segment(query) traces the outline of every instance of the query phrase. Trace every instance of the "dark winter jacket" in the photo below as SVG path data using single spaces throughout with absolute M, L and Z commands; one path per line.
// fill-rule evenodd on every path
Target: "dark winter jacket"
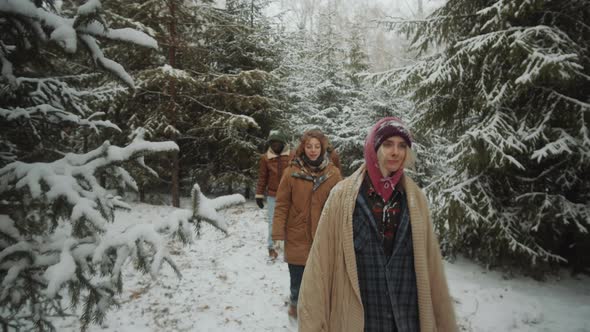
M 286 144 L 280 155 L 274 153 L 270 147 L 265 154 L 261 155 L 259 166 L 258 182 L 256 192 L 256 198 L 262 198 L 266 195 L 273 197 L 275 196 L 278 189 L 281 177 L 285 169 L 287 168 L 292 157 L 288 146 Z

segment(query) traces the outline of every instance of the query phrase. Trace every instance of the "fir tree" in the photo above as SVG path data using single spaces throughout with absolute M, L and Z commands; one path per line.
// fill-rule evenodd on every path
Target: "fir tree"
M 400 116 L 404 119 L 411 105 L 407 100 L 393 94 L 385 87 L 375 87 L 371 81 L 366 80 L 370 66 L 370 59 L 366 52 L 367 46 L 363 36 L 367 35 L 362 18 L 356 17 L 351 22 L 339 16 L 332 6 L 320 9 L 317 32 L 313 33 L 300 29 L 287 38 L 282 65 L 283 87 L 286 94 L 289 116 L 289 129 L 298 136 L 308 129 L 319 128 L 326 133 L 340 156 L 344 173 L 349 174 L 356 170 L 363 160 L 364 139 L 370 128 L 378 118 L 386 116 Z
M 106 56 L 99 45 L 115 40 L 153 48 L 157 47 L 155 40 L 135 30 L 108 25 L 99 0 L 88 1 L 74 8 L 68 2 L 58 9 L 52 1 L 0 0 L 0 62 L 2 67 L 0 79 L 0 118 L 3 149 L 0 172 L 0 277 L 2 284 L 0 295 L 0 324 L 4 330 L 53 330 L 51 317 L 64 315 L 82 303 L 81 320 L 83 328 L 103 320 L 108 309 L 115 305 L 114 295 L 122 291 L 121 266 L 132 257 L 138 258 L 145 270 L 155 276 L 163 262 L 167 262 L 175 268 L 159 235 L 151 226 L 137 225 L 123 232 L 111 230 L 115 209 L 130 207 L 102 184 L 104 179 L 136 189 L 134 180 L 123 166 L 132 162 L 144 168 L 143 155 L 175 151 L 179 148 L 172 142 L 145 142 L 141 130 L 134 131 L 131 143 L 124 147 L 96 142 L 101 129 L 116 131 L 120 129 L 108 120 L 100 120 L 104 114 L 94 111 L 93 105 L 105 103 L 122 88 L 112 85 L 98 86 L 88 83 L 97 77 L 88 67 L 93 65 L 107 71 L 130 88 L 134 88 L 134 81 L 121 65 Z M 64 308 L 66 294 L 70 299 L 70 308 Z M 91 138 L 89 130 L 96 132 Z
M 245 10 L 246 3 L 228 1 L 226 10 L 214 7 L 211 1 L 176 1 L 176 66 L 170 66 L 166 58 L 170 51 L 168 18 L 170 10 L 166 3 L 154 2 L 143 5 L 141 1 L 131 1 L 120 5 L 123 12 L 135 18 L 137 26 L 144 27 L 146 33 L 152 33 L 162 46 L 162 55 L 152 57 L 148 67 L 137 72 L 139 90 L 131 100 L 122 99 L 117 107 L 122 115 L 121 126 L 129 125 L 125 130 L 132 130 L 136 127 L 145 127 L 151 140 L 164 140 L 174 136 L 180 147 L 179 163 L 181 180 L 191 183 L 199 182 L 207 193 L 215 182 L 224 191 L 232 191 L 231 187 L 249 188 L 255 176 L 256 158 L 256 148 L 269 124 L 278 113 L 276 101 L 271 97 L 275 78 L 269 73 L 274 67 L 276 37 L 261 12 L 264 2 L 256 1 Z M 175 107 L 175 125 L 171 121 L 169 109 L 173 103 Z M 175 87 L 175 97 L 171 95 L 169 87 L 173 83 Z M 169 173 L 165 165 L 160 165 L 161 169 Z M 135 109 L 144 109 L 142 113 L 135 113 Z M 236 164 L 229 162 L 234 155 Z M 135 59 L 124 59 L 133 63 Z M 150 179 L 144 179 L 146 185 Z
M 361 87 L 362 79 L 359 75 L 367 72 L 370 68 L 368 62 L 368 56 L 366 52 L 366 45 L 363 38 L 363 34 L 358 23 L 351 26 L 350 31 L 350 35 L 347 39 L 347 62 L 345 65 L 345 72 L 347 77 L 357 89 Z M 355 19 L 356 22 L 359 19 Z
M 278 48 L 281 44 L 281 36 L 262 12 L 269 1 L 251 0 L 235 0 L 226 2 L 224 24 L 210 27 L 207 34 L 209 42 L 206 46 L 209 50 L 208 64 L 209 72 L 207 93 L 199 97 L 200 101 L 210 107 L 203 115 L 195 129 L 190 132 L 204 139 L 200 141 L 192 140 L 193 147 L 209 153 L 209 177 L 205 182 L 223 184 L 228 192 L 245 187 L 247 193 L 254 183 L 257 173 L 259 159 L 257 150 L 275 123 L 282 120 L 278 98 L 277 78 L 273 73 L 278 64 Z M 222 112 L 233 117 L 220 117 Z M 199 157 L 198 163 L 202 164 L 206 161 Z M 217 116 L 212 110 L 219 110 Z M 235 158 L 229 163 L 228 158 Z
M 412 47 L 423 55 L 415 65 L 388 73 L 383 77 L 392 87 L 411 93 L 419 107 L 415 123 L 424 135 L 438 135 L 449 141 L 446 145 L 429 147 L 447 158 L 446 171 L 433 179 L 430 192 L 435 202 L 434 218 L 446 250 L 451 253 L 464 252 L 491 266 L 511 262 L 540 271 L 545 266 L 565 261 L 579 269 L 590 267 L 586 253 L 590 244 L 588 232 L 590 213 L 589 201 L 590 141 L 588 130 L 590 119 L 590 86 L 589 27 L 590 9 L 584 1 L 474 1 L 456 0 L 449 2 L 425 20 L 409 22 L 386 22 L 392 27 L 413 37 Z M 442 48 L 431 53 L 432 45 Z

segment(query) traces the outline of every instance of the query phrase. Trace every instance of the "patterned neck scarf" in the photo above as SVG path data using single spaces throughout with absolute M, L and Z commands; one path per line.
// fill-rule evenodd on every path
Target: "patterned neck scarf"
M 324 157 L 325 156 L 321 155 L 315 160 L 310 160 L 305 153 L 301 156 L 302 161 L 308 166 L 311 168 L 318 168 L 324 164 Z
M 293 172 L 290 176 L 297 178 L 310 181 L 313 183 L 313 191 L 316 191 L 322 183 L 326 181 L 334 172 L 329 172 L 322 174 L 321 173 L 328 165 L 328 159 L 324 159 L 318 167 L 311 167 L 304 162 L 301 158 L 297 158 L 292 161 L 292 164 L 296 165 L 302 170 L 299 172 Z
M 330 160 L 322 156 L 314 161 L 309 160 L 304 154 L 299 157 L 294 159 L 293 162 L 301 168 L 307 173 L 319 173 L 323 171 L 327 166 Z
M 401 213 L 402 193 L 397 187 L 388 201 L 384 201 L 380 195 L 376 191 L 369 178 L 366 176 L 360 189 L 365 191 L 367 202 L 372 213 L 378 230 L 381 236 L 382 243 L 384 252 L 387 257 L 391 256 L 394 246 L 394 241 L 401 218 Z

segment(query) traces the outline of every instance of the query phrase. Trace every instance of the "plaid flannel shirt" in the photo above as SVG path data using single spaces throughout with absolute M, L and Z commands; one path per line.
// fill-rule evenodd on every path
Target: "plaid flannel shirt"
M 416 277 L 414 266 L 413 247 L 407 200 L 404 193 L 402 200 L 402 216 L 397 231 L 392 255 L 388 258 L 384 253 L 382 243 L 382 236 L 378 230 L 366 196 L 366 191 L 362 186 L 356 201 L 353 217 L 353 234 L 360 292 L 364 310 L 365 322 L 364 330 L 368 332 L 377 331 L 388 331 L 411 332 L 420 330 L 418 311 Z

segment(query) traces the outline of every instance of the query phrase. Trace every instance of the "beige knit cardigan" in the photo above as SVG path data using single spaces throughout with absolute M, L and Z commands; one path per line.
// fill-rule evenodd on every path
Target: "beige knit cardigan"
M 298 305 L 299 331 L 364 331 L 364 314 L 360 294 L 353 240 L 352 215 L 359 189 L 366 173 L 364 165 L 352 175 L 334 187 L 324 207 L 306 266 L 300 291 Z M 455 332 L 457 328 L 452 300 L 449 293 L 438 242 L 434 233 L 425 196 L 415 182 L 406 175 L 401 182 L 407 197 L 411 223 L 418 298 L 420 328 L 422 332 L 438 331 L 443 332 Z

